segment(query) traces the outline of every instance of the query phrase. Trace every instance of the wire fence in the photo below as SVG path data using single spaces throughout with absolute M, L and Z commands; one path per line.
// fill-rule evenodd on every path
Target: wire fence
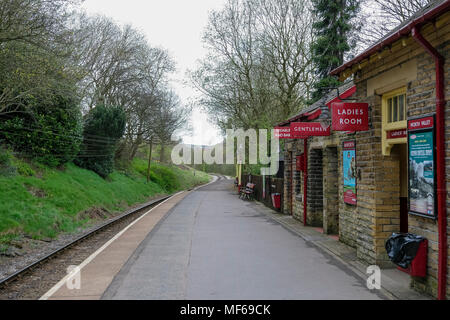
M 247 183 L 251 183 L 255 184 L 254 195 L 254 199 L 262 203 L 268 207 L 277 211 L 282 212 L 283 208 L 284 179 L 276 178 L 269 176 L 265 176 L 265 184 L 262 176 L 254 175 L 243 175 L 242 180 L 242 186 L 245 187 Z M 280 196 L 281 206 L 279 209 L 275 208 L 272 199 L 272 195 L 279 194 Z

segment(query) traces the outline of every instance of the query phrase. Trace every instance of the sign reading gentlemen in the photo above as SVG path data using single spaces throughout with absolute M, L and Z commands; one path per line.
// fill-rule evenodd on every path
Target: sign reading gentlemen
M 324 127 L 321 123 L 305 122 L 299 122 L 297 123 L 291 123 L 291 136 L 295 139 L 304 139 L 309 137 L 318 136 L 330 136 L 331 132 L 330 127 Z

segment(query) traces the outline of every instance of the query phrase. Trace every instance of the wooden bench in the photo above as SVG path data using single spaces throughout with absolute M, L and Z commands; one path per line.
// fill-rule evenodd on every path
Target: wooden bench
M 248 183 L 245 188 L 244 188 L 241 190 L 239 198 L 245 200 L 245 199 L 250 200 L 252 200 L 254 195 L 256 185 L 252 183 Z

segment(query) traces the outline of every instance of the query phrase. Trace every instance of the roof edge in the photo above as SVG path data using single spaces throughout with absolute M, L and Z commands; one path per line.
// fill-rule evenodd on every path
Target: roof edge
M 300 120 L 302 118 L 310 116 L 308 114 L 321 108 L 321 106 L 316 103 L 315 103 L 301 111 L 300 113 L 293 117 L 278 124 L 277 127 L 283 127 L 288 125 L 293 122 Z M 338 96 L 337 95 L 329 100 L 326 101 L 325 105 L 328 104 L 337 98 L 344 99 L 348 97 L 348 94 L 355 90 L 356 90 L 356 85 L 352 83 L 352 85 Z
M 418 18 L 414 19 L 407 24 L 402 28 L 387 38 L 378 42 L 353 59 L 345 63 L 339 67 L 331 71 L 329 75 L 338 75 L 347 69 L 376 53 L 386 46 L 400 39 L 404 36 L 409 35 L 414 27 L 418 27 L 426 23 L 440 15 L 446 12 L 450 7 L 450 0 L 448 0 L 435 7 L 431 8 Z

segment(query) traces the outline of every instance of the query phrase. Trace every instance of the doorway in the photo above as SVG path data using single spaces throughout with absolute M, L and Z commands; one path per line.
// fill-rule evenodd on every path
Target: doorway
M 400 162 L 400 218 L 400 232 L 405 233 L 409 232 L 408 217 L 408 198 L 409 194 L 408 189 L 408 157 L 407 144 L 402 144 L 398 146 L 399 150 Z
M 407 144 L 397 144 L 392 150 L 391 154 L 395 156 L 398 159 L 399 171 L 398 179 L 399 183 L 399 214 L 400 222 L 399 231 L 402 233 L 408 233 L 409 229 L 408 220 L 409 213 L 408 212 L 408 195 L 409 197 L 408 188 L 408 157 Z
M 337 147 L 328 147 L 324 150 L 323 171 L 323 212 L 323 229 L 325 234 L 334 235 L 339 235 L 339 170 L 338 150 Z
M 306 199 L 308 206 L 308 210 L 307 221 L 308 225 L 316 227 L 322 227 L 323 225 L 324 199 L 323 176 L 323 153 L 322 149 L 311 149 L 308 161 L 308 194 Z

